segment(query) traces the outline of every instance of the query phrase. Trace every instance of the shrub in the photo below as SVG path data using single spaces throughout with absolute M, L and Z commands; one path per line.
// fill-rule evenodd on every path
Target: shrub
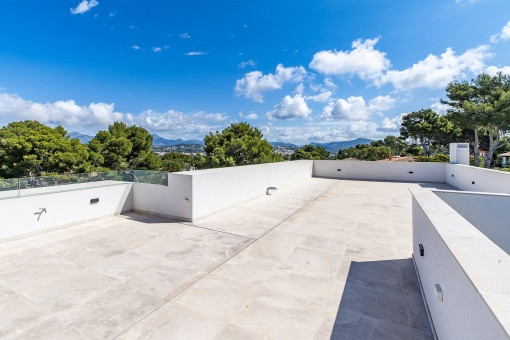
M 422 156 L 418 156 L 415 158 L 417 162 L 449 162 L 450 160 L 449 156 L 443 155 L 444 154 L 440 154 L 430 157 Z

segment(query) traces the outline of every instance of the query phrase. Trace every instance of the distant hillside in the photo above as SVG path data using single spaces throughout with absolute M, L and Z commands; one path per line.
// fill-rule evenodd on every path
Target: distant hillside
M 203 144 L 179 144 L 175 145 L 167 146 L 157 145 L 153 145 L 152 148 L 155 152 L 162 154 L 173 152 L 182 153 L 193 154 L 200 153 L 204 153 L 203 146 Z
M 197 140 L 193 139 L 189 140 L 177 139 L 173 140 L 162 137 L 154 133 L 153 136 L 153 145 L 168 146 L 182 145 L 186 145 L 190 144 L 197 145 L 203 146 L 204 144 L 202 140 Z M 94 136 L 87 135 L 79 132 L 74 131 L 69 133 L 69 137 L 79 139 L 81 143 L 86 144 L 91 140 Z
M 157 134 L 153 133 L 153 145 L 164 146 L 172 146 L 181 144 L 193 144 L 204 145 L 203 141 L 202 140 L 190 139 L 192 140 L 174 139 L 176 140 L 167 139 L 158 135 Z
M 70 138 L 75 138 L 79 139 L 82 144 L 87 144 L 93 137 L 94 136 L 86 135 L 75 131 L 69 133 Z
M 346 149 L 350 147 L 354 147 L 359 144 L 369 144 L 374 140 L 363 138 L 358 138 L 353 140 L 347 141 L 332 142 L 326 143 L 317 143 L 313 142 L 309 144 L 316 146 L 320 145 L 330 152 L 336 154 L 341 149 Z
M 299 146 L 291 143 L 279 142 L 273 142 L 269 141 L 269 144 L 273 146 L 284 147 L 299 148 Z

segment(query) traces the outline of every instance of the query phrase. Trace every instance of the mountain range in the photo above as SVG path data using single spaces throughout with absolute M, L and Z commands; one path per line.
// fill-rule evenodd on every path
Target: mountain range
M 318 143 L 312 142 L 310 143 L 311 145 L 316 146 L 320 145 L 322 146 L 328 151 L 335 154 L 341 149 L 346 149 L 350 147 L 354 147 L 359 144 L 369 144 L 374 140 L 363 138 L 357 138 L 357 139 L 346 141 L 333 142 L 325 143 Z
M 181 144 L 195 144 L 202 145 L 205 143 L 201 140 L 193 139 L 188 140 L 178 139 L 173 140 L 165 138 L 153 133 L 153 145 L 168 146 L 173 146 Z M 89 142 L 94 136 L 83 134 L 79 132 L 74 131 L 69 133 L 70 138 L 78 138 L 81 143 L 85 144 Z
M 350 147 L 354 147 L 359 144 L 369 144 L 373 141 L 370 139 L 362 138 L 358 138 L 353 140 L 324 143 L 319 143 L 313 142 L 309 143 L 314 146 L 322 145 L 326 150 L 332 153 L 337 153 L 341 149 L 345 149 Z M 204 145 L 203 140 L 193 139 L 186 140 L 180 139 L 167 139 L 158 135 L 154 133 L 153 136 L 153 145 L 166 146 L 173 146 L 181 144 L 191 144 Z M 74 131 L 69 133 L 70 138 L 78 138 L 81 143 L 87 143 L 94 137 L 89 135 L 83 134 L 79 132 Z M 269 142 L 271 145 L 276 146 L 285 147 L 298 148 L 301 146 L 296 144 L 281 142 Z
M 192 139 L 188 140 L 178 139 L 173 140 L 171 139 L 167 139 L 158 135 L 154 133 L 153 134 L 153 145 L 170 146 L 172 146 L 180 144 L 193 144 L 204 145 L 204 144 L 203 140 Z
M 68 134 L 72 140 L 73 139 L 75 138 L 79 139 L 82 144 L 86 144 L 94 137 L 92 136 L 86 135 L 79 132 L 73 131 L 75 132 L 71 132 Z

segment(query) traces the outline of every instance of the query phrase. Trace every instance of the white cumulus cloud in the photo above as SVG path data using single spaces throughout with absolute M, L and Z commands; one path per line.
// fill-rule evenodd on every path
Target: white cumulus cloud
M 297 82 L 302 81 L 307 72 L 302 66 L 296 67 L 285 67 L 281 64 L 277 64 L 275 75 L 271 73 L 265 75 L 259 71 L 253 71 L 245 74 L 243 78 L 237 80 L 234 90 L 238 96 L 243 96 L 245 97 L 261 103 L 263 102 L 263 96 L 265 92 L 277 90 L 281 89 L 284 83 L 289 82 Z
M 506 40 L 510 39 L 510 21 L 502 28 L 501 32 L 498 33 L 491 36 L 490 41 L 493 43 L 497 43 L 497 42 Z
M 88 0 L 84 0 L 78 4 L 76 8 L 71 8 L 70 11 L 73 14 L 82 14 L 91 10 L 91 9 L 99 4 L 97 0 L 93 0 L 87 1 Z
M 430 105 L 430 109 L 441 115 L 443 115 L 447 113 L 447 110 L 451 107 L 438 101 Z
M 258 118 L 258 115 L 253 111 L 248 114 L 244 114 L 243 112 L 239 112 L 239 116 L 242 118 L 250 120 L 253 120 Z
M 158 52 L 162 51 L 162 48 L 160 47 L 152 47 L 152 51 L 154 52 Z
M 190 39 L 192 37 L 187 33 L 186 32 L 181 34 L 180 33 L 180 38 L 186 39 Z
M 266 138 L 271 141 L 279 141 L 300 144 L 307 144 L 311 142 L 326 142 L 348 140 L 361 137 L 372 138 L 382 137 L 386 134 L 377 132 L 377 124 L 367 121 L 337 121 L 324 124 L 310 122 L 304 126 L 277 126 L 271 123 L 262 126 L 261 130 Z
M 315 102 L 327 102 L 331 97 L 333 93 L 331 92 L 333 91 L 327 91 L 314 95 L 306 96 L 305 99 L 307 100 L 311 100 Z
M 133 45 L 132 48 L 136 50 L 139 50 L 140 48 L 141 47 L 137 45 Z
M 362 96 L 352 96 L 346 99 L 339 99 L 336 101 L 330 101 L 326 107 L 324 107 L 322 114 L 319 118 L 327 119 L 348 120 L 354 121 L 359 120 L 365 120 L 369 119 L 370 115 L 375 112 L 385 111 L 393 108 L 396 101 L 397 100 L 388 95 L 384 96 L 380 95 L 369 101 L 368 106 Z
M 269 119 L 274 119 L 285 120 L 297 118 L 308 118 L 312 111 L 308 106 L 305 100 L 301 94 L 297 94 L 292 97 L 290 95 L 286 95 L 281 102 L 275 105 L 273 110 L 268 112 L 266 114 Z
M 157 131 L 176 136 L 182 135 L 188 137 L 202 137 L 209 132 L 222 128 L 226 125 L 228 117 L 224 114 L 218 113 L 211 113 L 199 112 L 191 114 L 187 114 L 174 110 L 169 110 L 165 112 L 159 112 L 152 110 L 146 110 L 137 115 L 127 115 L 124 121 L 147 128 L 150 131 Z
M 402 119 L 405 114 L 406 113 L 402 113 L 402 114 L 392 118 L 385 117 L 381 123 L 381 125 L 377 130 L 379 131 L 391 133 L 397 133 L 399 130 L 401 125 Z
M 122 121 L 128 124 L 135 124 L 143 127 L 151 131 L 156 131 L 175 138 L 201 138 L 209 132 L 223 129 L 229 123 L 228 116 L 222 113 L 213 113 L 199 112 L 188 114 L 173 110 L 169 110 L 165 112 L 159 112 L 152 110 L 145 110 L 138 114 L 116 112 L 114 103 L 91 103 L 87 105 L 79 105 L 73 100 L 65 100 L 43 103 L 30 101 L 13 94 L 0 93 L 0 121 L 7 122 L 22 120 L 35 120 L 51 126 L 61 125 L 68 130 L 73 129 L 83 132 L 93 132 L 104 128 L 116 121 Z
M 500 68 L 495 66 L 490 66 L 485 69 L 485 71 L 486 73 L 492 76 L 494 76 L 500 72 L 507 75 L 510 75 L 510 66 L 505 66 Z
M 76 104 L 74 100 L 63 100 L 52 102 L 42 103 L 26 100 L 14 94 L 0 93 L 0 117 L 3 121 L 26 120 L 24 119 L 37 120 L 43 123 L 56 125 L 61 124 L 65 126 L 97 126 L 106 125 L 115 121 L 124 118 L 123 114 L 115 111 L 113 103 L 94 103 L 84 106 Z
M 385 111 L 390 109 L 394 107 L 397 100 L 389 95 L 385 95 L 385 96 L 380 95 L 370 100 L 369 104 L 368 109 L 371 112 Z
M 485 65 L 484 61 L 492 55 L 488 52 L 489 46 L 483 45 L 476 48 L 468 50 L 462 54 L 458 55 L 450 48 L 438 56 L 431 54 L 424 59 L 404 70 L 389 70 L 385 74 L 375 81 L 376 85 L 391 84 L 398 90 L 407 90 L 422 87 L 434 89 L 443 88 L 449 83 L 457 78 L 464 77 L 467 71 L 477 73 L 484 70 Z
M 373 49 L 380 38 L 375 39 L 357 40 L 352 43 L 352 50 L 346 51 L 320 51 L 315 54 L 309 66 L 313 69 L 323 74 L 330 75 L 356 75 L 363 79 L 373 79 L 381 75 L 381 73 L 390 67 L 390 62 L 386 57 L 386 53 Z
M 370 113 L 367 107 L 364 99 L 360 96 L 350 96 L 347 100 L 343 99 L 338 99 L 336 102 L 332 101 L 325 107 L 324 106 L 323 112 L 320 118 L 331 119 L 358 120 L 364 120 L 368 119 Z

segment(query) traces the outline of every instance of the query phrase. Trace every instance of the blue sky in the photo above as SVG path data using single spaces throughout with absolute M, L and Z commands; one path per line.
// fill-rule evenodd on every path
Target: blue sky
M 304 1 L 107 1 L 103 0 L 17 1 L 0 1 L 0 124 L 23 119 L 35 119 L 52 126 L 61 124 L 68 130 L 92 134 L 116 120 L 138 125 L 167 138 L 201 138 L 210 131 L 221 129 L 233 122 L 246 121 L 260 128 L 269 140 L 299 143 L 338 141 L 360 137 L 375 138 L 398 133 L 399 116 L 408 112 L 431 107 L 441 113 L 445 110 L 439 103 L 447 83 L 456 79 L 468 79 L 481 72 L 495 73 L 499 70 L 510 74 L 510 2 L 506 0 L 439 0 L 417 1 L 400 0 Z

